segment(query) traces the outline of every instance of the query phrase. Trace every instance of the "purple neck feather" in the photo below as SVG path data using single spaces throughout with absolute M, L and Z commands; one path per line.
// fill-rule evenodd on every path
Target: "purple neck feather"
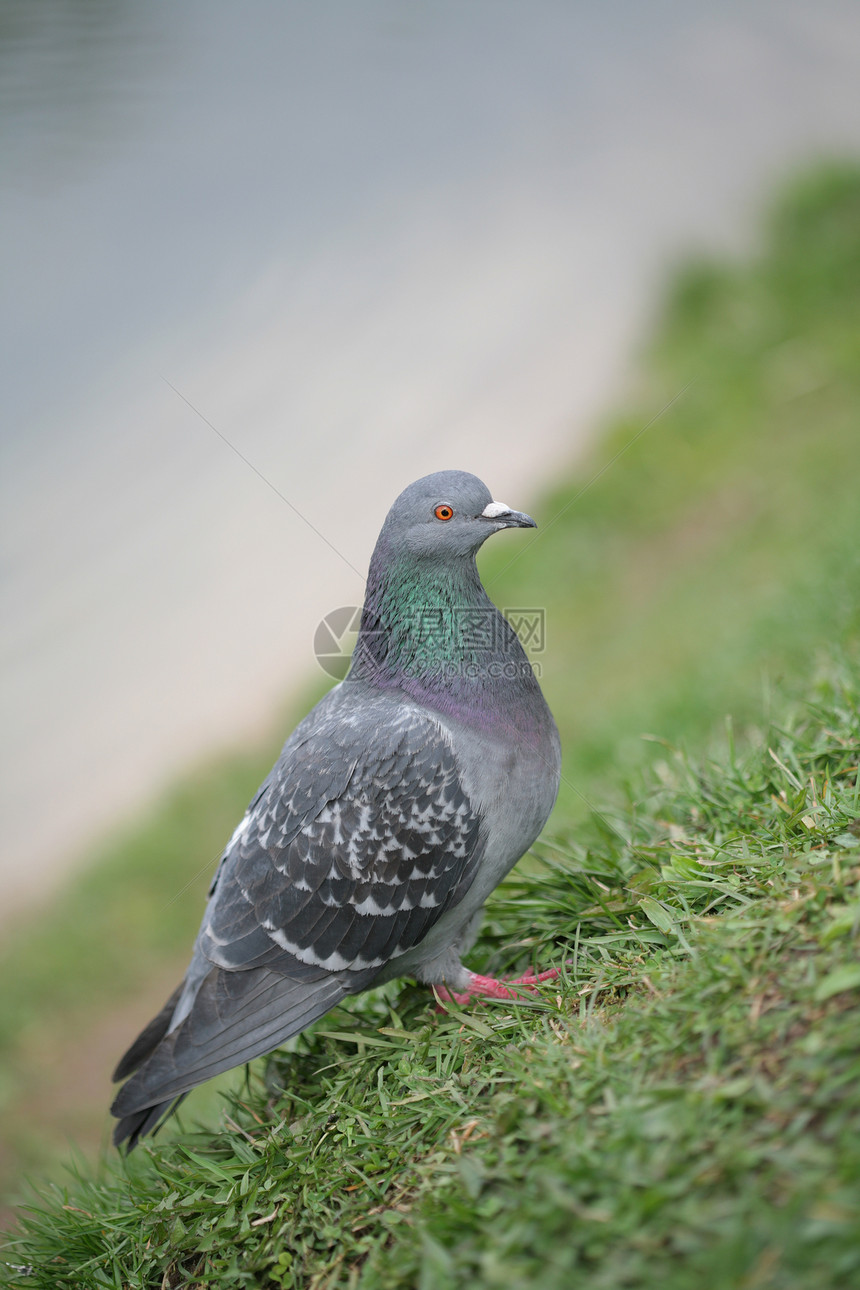
M 524 733 L 537 728 L 544 705 L 535 676 L 515 632 L 485 593 L 473 556 L 440 562 L 399 553 L 382 540 L 378 544 L 371 563 L 358 641 L 348 679 L 362 680 L 383 689 L 401 689 L 423 705 L 474 726 L 489 729 L 511 723 Z M 525 697 L 534 696 L 536 704 L 523 703 Z

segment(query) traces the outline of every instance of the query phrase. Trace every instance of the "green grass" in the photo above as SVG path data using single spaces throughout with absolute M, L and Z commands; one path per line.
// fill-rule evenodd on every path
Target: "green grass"
M 485 580 L 500 605 L 546 608 L 547 650 L 538 660 L 565 745 L 564 784 L 547 843 L 495 895 L 473 962 L 500 970 L 550 958 L 568 965 L 539 1005 L 494 1005 L 449 1017 L 434 1015 L 424 991 L 398 984 L 352 1002 L 228 1091 L 228 1111 L 195 1093 L 183 1117 L 145 1153 L 53 1186 L 24 1220 L 25 1234 L 2 1257 L 34 1268 L 23 1281 L 0 1269 L 0 1284 L 35 1286 L 562 1286 L 860 1286 L 860 1066 L 856 1039 L 860 905 L 857 700 L 860 609 L 860 170 L 830 166 L 797 183 L 776 207 L 750 264 L 693 266 L 678 277 L 647 355 L 635 405 L 611 426 L 593 455 L 536 508 L 543 529 L 525 548 L 498 540 L 481 560 Z M 52 1110 L 27 1104 L 43 1052 L 68 1052 L 105 1009 L 133 998 L 135 984 L 180 963 L 194 932 L 211 863 L 278 745 L 272 744 L 203 771 L 75 883 L 38 930 L 22 927 L 4 954 L 0 1003 L 7 1189 L 15 1189 L 23 1165 L 51 1164 Z
M 837 1287 L 860 1285 L 860 1056 L 857 1040 L 860 910 L 860 659 L 825 678 L 763 746 L 701 765 L 671 751 L 633 809 L 541 850 L 539 863 L 507 884 L 493 902 L 481 955 L 494 969 L 552 956 L 566 964 L 563 980 L 539 1000 L 437 1016 L 423 991 L 393 986 L 337 1011 L 254 1071 L 227 1103 L 217 1131 L 179 1126 L 128 1164 L 50 1191 L 26 1213 L 23 1235 L 4 1252 L 26 1275 L 7 1270 L 2 1284 L 29 1287 L 132 1286 L 428 1287 L 490 1286 Z

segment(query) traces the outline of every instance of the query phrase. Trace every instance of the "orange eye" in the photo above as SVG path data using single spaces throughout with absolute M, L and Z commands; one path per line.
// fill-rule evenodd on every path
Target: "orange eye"
M 446 504 L 441 504 L 435 508 L 434 513 L 435 517 L 441 521 L 447 521 L 451 519 L 454 513 L 452 507 Z

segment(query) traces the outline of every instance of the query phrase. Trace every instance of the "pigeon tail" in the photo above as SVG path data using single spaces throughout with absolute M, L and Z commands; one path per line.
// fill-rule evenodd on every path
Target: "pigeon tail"
M 150 1055 L 118 1092 L 110 1111 L 120 1120 L 115 1137 L 117 1144 L 128 1139 L 131 1151 L 141 1135 L 150 1131 L 186 1093 L 199 1083 L 272 1050 L 327 1012 L 349 991 L 339 975 L 312 983 L 293 981 L 265 968 L 229 973 L 214 967 L 202 983 L 192 1011 L 177 1027 L 155 1042 Z M 132 1047 L 128 1056 L 138 1057 L 144 1046 L 144 1035 L 151 1039 L 163 1021 L 163 1011 Z M 125 1069 L 125 1057 L 117 1069 Z
M 179 984 L 158 1014 L 149 1023 L 132 1044 L 117 1064 L 112 1076 L 114 1083 L 123 1080 L 132 1074 L 150 1057 L 167 1032 L 184 984 Z
M 126 1143 L 126 1153 L 132 1151 L 138 1144 L 139 1138 L 151 1132 L 156 1133 L 166 1118 L 175 1111 L 186 1095 L 184 1094 L 178 1098 L 167 1100 L 136 1113 L 131 1114 L 119 1120 L 114 1129 L 113 1142 L 117 1148 Z

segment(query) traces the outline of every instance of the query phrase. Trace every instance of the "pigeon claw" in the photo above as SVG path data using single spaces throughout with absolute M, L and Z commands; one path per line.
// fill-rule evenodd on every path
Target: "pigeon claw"
M 538 984 L 558 977 L 562 969 L 555 968 L 536 974 L 533 968 L 529 968 L 521 977 L 498 979 L 470 972 L 467 988 L 464 992 L 453 991 L 442 985 L 436 987 L 436 993 L 440 1003 L 451 1002 L 461 1005 L 469 1004 L 474 999 L 482 1003 L 486 998 L 503 999 L 521 998 L 530 992 L 535 993 Z M 438 1011 L 445 1011 L 444 1007 L 439 1006 Z

